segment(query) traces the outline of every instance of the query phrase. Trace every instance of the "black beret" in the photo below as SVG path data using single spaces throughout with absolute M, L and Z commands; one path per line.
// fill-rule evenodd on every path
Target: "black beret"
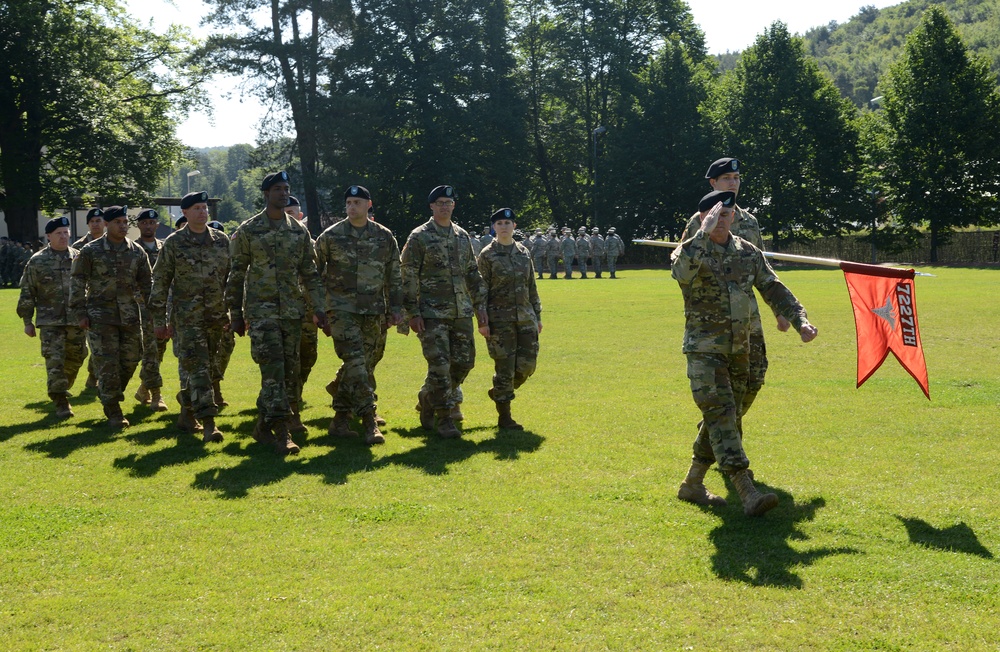
M 295 197 L 290 195 L 287 202 L 287 206 L 299 206 L 301 205 L 299 200 Z
M 220 221 L 214 220 L 208 222 L 207 225 L 212 228 L 218 230 L 225 232 L 224 225 Z
M 146 209 L 139 213 L 136 218 L 136 222 L 148 219 L 158 221 L 159 217 L 158 212 L 154 209 Z
M 493 213 L 491 217 L 491 225 L 499 220 L 507 220 L 516 221 L 516 217 L 512 209 L 506 208 L 502 208 Z
M 70 226 L 70 220 L 65 216 L 50 219 L 45 226 L 45 234 L 50 234 L 59 228 Z
M 261 190 L 264 191 L 268 190 L 273 184 L 280 182 L 289 182 L 289 177 L 286 171 L 281 171 L 266 175 L 261 184 Z
M 735 194 L 730 191 L 713 191 L 704 196 L 699 203 L 699 211 L 703 212 L 711 209 L 717 203 L 721 202 L 724 207 L 735 207 Z
M 127 206 L 112 206 L 105 210 L 103 216 L 106 221 L 110 221 L 120 217 L 127 217 Z
M 344 196 L 345 200 L 353 197 L 371 200 L 370 192 L 365 187 L 358 185 L 351 185 L 345 192 Z
M 442 185 L 433 189 L 428 196 L 428 204 L 432 203 L 441 197 L 451 198 L 449 199 L 457 200 L 457 195 L 452 186 Z
M 186 216 L 180 216 L 175 223 L 175 229 L 178 229 L 188 222 L 188 220 Z
M 198 191 L 196 192 L 188 193 L 181 199 L 180 208 L 185 209 L 191 208 L 196 203 L 208 203 L 208 193 L 205 191 Z
M 738 159 L 729 157 L 719 159 L 712 163 L 705 175 L 705 179 L 712 179 L 717 178 L 723 174 L 736 172 L 740 172 L 740 164 Z
M 89 210 L 87 214 L 86 220 L 87 224 L 92 218 L 97 217 L 102 217 L 103 219 L 104 214 L 103 210 L 99 208 L 94 208 Z

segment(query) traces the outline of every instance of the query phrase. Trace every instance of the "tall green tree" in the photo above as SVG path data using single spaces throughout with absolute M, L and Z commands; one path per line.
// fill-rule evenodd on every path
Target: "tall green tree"
M 5 195 L 4 207 L 9 234 L 17 240 L 37 239 L 37 213 L 100 197 L 112 201 L 141 201 L 147 198 L 180 151 L 180 144 L 173 136 L 177 118 L 202 98 L 189 91 L 205 77 L 188 57 L 186 34 L 175 27 L 161 34 L 138 28 L 114 0 L 21 0 L 0 4 L 0 177 Z
M 978 224 L 997 224 L 997 197 L 1000 192 L 1000 94 L 997 89 L 997 80 L 984 60 L 970 54 L 946 14 L 940 7 L 933 6 L 925 12 L 920 25 L 907 39 L 903 57 L 892 66 L 882 86 L 884 111 L 888 125 L 887 161 L 882 174 L 892 210 L 897 213 L 902 223 L 912 228 L 925 224 L 930 227 L 930 262 L 938 261 L 938 247 L 946 242 L 953 229 Z
M 859 218 L 858 139 L 855 109 L 805 55 L 802 40 L 791 36 L 783 23 L 775 22 L 743 53 L 737 66 L 715 86 L 704 108 L 716 135 L 718 152 L 741 159 L 746 170 L 739 203 L 756 214 L 764 232 L 771 235 L 776 247 L 783 241 L 804 239 L 817 235 L 835 235 L 853 226 Z
M 206 0 L 214 9 L 206 20 L 220 30 L 209 38 L 201 54 L 214 62 L 218 70 L 244 77 L 253 93 L 267 105 L 276 109 L 265 118 L 264 133 L 266 137 L 282 135 L 287 127 L 294 133 L 297 158 L 302 186 L 302 200 L 306 210 L 310 230 L 315 234 L 320 231 L 320 215 L 330 209 L 320 188 L 321 160 L 318 144 L 318 133 L 321 126 L 336 120 L 324 89 L 329 60 L 350 37 L 352 9 L 350 0 Z M 257 21 L 256 16 L 266 16 L 265 20 Z

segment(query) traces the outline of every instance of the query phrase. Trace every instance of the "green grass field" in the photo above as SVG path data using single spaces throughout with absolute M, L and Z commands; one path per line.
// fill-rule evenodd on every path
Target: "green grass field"
M 171 412 L 155 415 L 129 399 L 124 410 L 134 426 L 116 435 L 105 429 L 99 403 L 90 391 L 72 400 L 77 416 L 64 424 L 51 418 L 38 342 L 23 335 L 14 311 L 16 290 L 0 291 L 0 495 L 0 645 L 2 649 L 222 650 L 479 649 L 522 650 L 995 650 L 1000 648 L 1000 526 L 997 503 L 1000 318 L 997 271 L 941 268 L 915 282 L 932 402 L 891 357 L 873 378 L 856 390 L 854 321 L 843 275 L 837 270 L 779 270 L 821 332 L 811 345 L 766 323 L 770 364 L 767 385 L 745 422 L 747 450 L 759 483 L 780 495 L 781 505 L 761 519 L 744 518 L 735 493 L 713 469 L 705 483 L 731 501 L 727 509 L 704 509 L 676 500 L 676 489 L 687 469 L 698 415 L 684 377 L 681 292 L 665 270 L 624 270 L 619 280 L 541 281 L 545 323 L 538 371 L 512 404 L 524 433 L 497 433 L 494 406 L 486 396 L 493 368 L 480 338 L 478 365 L 465 385 L 465 439 L 443 442 L 421 431 L 413 405 L 425 368 L 416 339 L 391 333 L 386 358 L 378 370 L 380 410 L 389 421 L 386 445 L 369 450 L 359 441 L 334 441 L 325 433 L 331 414 L 323 387 L 339 365 L 327 338 L 308 386 L 303 417 L 311 433 L 299 456 L 282 460 L 249 438 L 259 377 L 246 339 L 239 340 L 224 389 L 231 405 L 219 420 L 227 441 L 211 445 L 174 433 L 176 362 L 169 352 L 163 368 Z

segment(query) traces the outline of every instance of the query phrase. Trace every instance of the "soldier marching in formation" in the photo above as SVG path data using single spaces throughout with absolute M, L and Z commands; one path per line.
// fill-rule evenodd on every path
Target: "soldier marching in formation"
M 607 236 L 605 239 L 605 254 L 609 272 L 611 278 L 616 278 L 616 262 L 618 257 L 624 253 L 624 243 L 621 239 L 615 232 L 615 227 L 610 227 L 607 231 Z
M 314 308 L 309 294 L 304 287 L 300 287 L 305 304 L 300 347 L 300 378 L 297 402 L 301 405 L 303 388 L 318 358 L 318 329 L 313 320 Z M 306 216 L 301 210 L 300 201 L 294 196 L 289 196 L 288 205 L 285 210 L 288 215 L 306 227 Z M 312 245 L 315 249 L 315 240 L 311 240 Z
M 605 243 L 605 239 L 599 234 L 599 228 L 595 226 L 592 229 L 590 238 L 591 252 L 591 258 L 593 265 L 596 278 L 602 278 L 602 266 L 606 254 Z
M 153 411 L 164 411 L 168 408 L 160 394 L 163 383 L 159 368 L 168 343 L 166 339 L 160 340 L 155 336 L 153 321 L 150 311 L 142 306 L 142 323 L 143 355 L 140 370 L 140 385 L 135 395 L 136 400 L 145 405 L 149 405 Z M 153 209 L 148 209 L 139 213 L 136 219 L 136 223 L 140 232 L 140 238 L 136 241 L 147 255 L 151 267 L 155 267 L 163 242 L 155 237 L 156 230 L 159 225 L 159 213 Z
M 79 254 L 78 250 L 69 246 L 70 224 L 68 217 L 61 217 L 47 221 L 45 228 L 48 245 L 29 259 L 20 281 L 20 294 L 16 312 L 24 324 L 24 333 L 30 337 L 40 336 L 42 354 L 46 367 L 48 396 L 56 405 L 56 416 L 63 419 L 74 415 L 68 400 L 68 393 L 87 354 L 84 331 L 68 309 L 70 294 L 72 264 Z
M 576 256 L 582 279 L 587 279 L 587 260 L 590 255 L 591 249 L 591 243 L 586 231 L 586 226 L 579 227 L 577 236 L 575 241 L 576 247 Z

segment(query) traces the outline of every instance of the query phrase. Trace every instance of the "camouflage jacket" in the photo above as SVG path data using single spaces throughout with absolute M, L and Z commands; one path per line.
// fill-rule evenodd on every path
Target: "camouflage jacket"
M 74 321 L 78 322 L 86 317 L 93 323 L 119 325 L 140 325 L 140 304 L 145 305 L 148 301 L 151 288 L 151 271 L 147 256 L 135 242 L 126 238 L 120 249 L 114 249 L 106 236 L 95 240 L 83 247 L 73 264 L 71 274 L 70 310 Z
M 479 257 L 478 262 L 487 296 L 486 303 L 489 323 L 500 322 L 523 322 L 538 323 L 541 319 L 541 305 L 536 285 L 534 269 L 528 249 L 516 241 L 511 247 L 504 247 L 495 240 L 485 247 Z
M 561 241 L 558 235 L 554 235 L 547 238 L 546 249 L 546 255 L 549 256 L 557 257 L 561 255 Z
M 406 318 L 417 316 L 444 319 L 453 319 L 471 316 L 474 311 L 485 308 L 485 291 L 467 232 L 453 223 L 448 227 L 439 227 L 432 218 L 411 232 L 402 251 L 401 260 L 401 272 L 403 287 L 403 304 Z
M 616 257 L 622 255 L 624 252 L 624 243 L 620 237 L 616 234 L 611 234 L 605 237 L 605 252 L 607 256 L 612 256 Z
M 71 247 L 64 252 L 58 252 L 47 246 L 29 258 L 20 281 L 20 294 L 16 310 L 18 315 L 26 324 L 30 323 L 37 311 L 36 326 L 78 326 L 78 321 L 72 319 L 68 311 L 72 262 L 77 258 L 79 251 Z
M 164 240 L 154 238 L 155 249 L 151 249 L 147 247 L 146 243 L 138 239 L 136 242 L 148 256 L 151 268 L 155 268 L 159 255 L 164 243 Z
M 571 235 L 565 235 L 560 240 L 560 250 L 564 261 L 568 261 L 576 256 L 576 243 L 574 239 Z
M 273 228 L 266 213 L 262 212 L 244 222 L 233 235 L 230 251 L 230 271 L 226 286 L 226 300 L 233 319 L 302 319 L 305 315 L 306 306 L 300 281 L 319 312 L 325 310 L 321 285 L 316 268 L 314 251 L 309 233 L 296 219 L 286 216 Z
M 88 244 L 94 240 L 94 239 L 89 231 L 85 235 L 74 242 L 70 246 L 80 251 L 84 245 Z
M 591 253 L 591 257 L 598 258 L 605 256 L 605 239 L 598 234 L 590 235 Z
M 779 280 L 759 249 L 738 236 L 732 236 L 724 247 L 712 242 L 706 234 L 700 233 L 684 242 L 672 255 L 672 276 L 680 285 L 684 300 L 686 321 L 683 352 L 735 354 L 748 352 L 755 297 L 753 291 L 755 286 L 765 301 L 788 319 L 798 331 L 807 322 L 805 310 L 792 294 Z
M 394 234 L 385 226 L 369 220 L 363 230 L 355 229 L 348 219 L 343 219 L 323 231 L 316 242 L 316 253 L 319 275 L 325 287 L 327 310 L 369 315 L 381 315 L 402 312 L 402 287 L 400 269 L 400 253 Z
M 171 315 L 186 325 L 221 325 L 229 322 L 225 299 L 225 286 L 230 264 L 229 240 L 225 233 L 208 227 L 205 243 L 186 227 L 168 236 L 159 251 L 158 260 L 153 270 L 153 279 L 150 305 L 155 327 L 166 327 Z M 168 315 L 168 302 L 171 308 Z
M 578 257 L 585 259 L 591 255 L 591 242 L 589 236 L 577 236 L 576 241 L 576 250 Z
M 762 251 L 766 251 L 763 241 L 758 221 L 750 212 L 736 205 L 733 223 L 730 228 L 730 232 L 749 242 Z M 700 212 L 695 212 L 689 219 L 682 237 L 682 242 L 694 236 L 701 226 Z M 754 332 L 763 335 L 763 327 L 761 322 L 758 303 L 755 298 L 752 305 L 754 317 L 752 328 Z M 772 308 L 774 316 L 779 314 Z

